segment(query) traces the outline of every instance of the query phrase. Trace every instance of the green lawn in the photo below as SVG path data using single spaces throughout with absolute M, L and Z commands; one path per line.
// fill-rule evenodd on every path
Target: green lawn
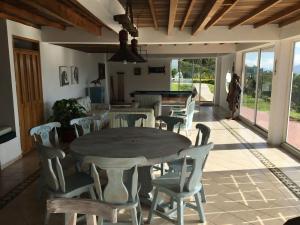
M 179 83 L 171 83 L 171 91 L 190 91 L 192 90 L 192 86 L 194 85 L 191 84 L 180 84 L 179 86 Z

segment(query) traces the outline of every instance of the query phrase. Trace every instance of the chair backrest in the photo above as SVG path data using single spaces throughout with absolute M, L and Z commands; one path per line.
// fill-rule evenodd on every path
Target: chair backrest
M 193 99 L 192 101 L 190 101 L 187 107 L 186 112 L 185 128 L 187 129 L 191 129 L 192 128 L 193 116 L 194 116 L 195 102 Z
M 119 119 L 120 125 L 120 127 L 126 127 L 126 125 L 124 123 L 125 120 L 127 124 L 127 127 L 136 127 L 136 123 L 138 120 L 142 120 L 141 121 L 140 127 L 143 127 L 144 120 L 147 119 L 147 115 L 143 114 L 118 114 L 114 117 L 117 119 Z
M 192 96 L 191 94 L 186 100 L 185 105 L 186 110 L 188 107 L 188 106 L 192 100 L 193 99 Z
M 177 133 L 181 132 L 180 131 L 180 128 L 183 123 L 184 123 L 184 119 L 179 117 L 169 116 L 159 116 L 155 119 L 159 120 L 160 124 L 159 122 L 159 129 L 162 129 L 162 124 L 163 122 L 166 123 L 167 127 L 167 130 L 170 131 L 174 131 L 175 126 L 178 125 Z
M 200 145 L 206 145 L 208 142 L 210 135 L 211 129 L 207 126 L 203 124 L 199 123 L 197 124 L 196 125 L 196 129 L 198 129 L 198 132 L 196 137 L 195 146 L 198 146 L 199 145 L 200 135 L 203 137 L 201 137 L 201 141 Z
M 36 142 L 45 146 L 52 147 L 59 144 L 59 141 L 57 129 L 61 127 L 61 123 L 57 122 L 52 122 L 50 123 L 44 124 L 30 129 L 30 135 L 34 137 L 35 144 Z M 54 134 L 54 145 L 51 142 L 51 133 L 53 130 Z
M 142 157 L 132 158 L 108 158 L 92 156 L 89 156 L 84 159 L 84 163 L 91 163 L 92 175 L 93 176 L 96 190 L 99 200 L 109 203 L 114 204 L 125 204 L 129 202 L 136 201 L 138 192 L 138 174 L 137 167 L 146 163 L 146 158 Z M 100 178 L 96 167 L 105 170 L 108 178 L 108 182 L 103 192 L 102 190 Z M 126 175 L 126 179 L 122 178 Z
M 64 213 L 68 215 L 68 219 L 66 224 L 71 225 L 75 225 L 77 220 L 77 214 L 82 214 L 86 215 L 87 225 L 97 225 L 97 220 L 96 216 L 101 217 L 99 218 L 105 219 L 113 223 L 117 223 L 117 209 L 112 207 L 112 206 L 104 203 L 100 203 L 99 201 L 87 199 L 72 199 L 61 198 L 57 199 L 51 199 L 47 200 L 47 214 L 56 213 Z
M 70 125 L 73 125 L 75 129 L 76 137 L 78 138 L 80 136 L 88 134 L 91 132 L 91 126 L 93 122 L 94 117 L 83 117 L 81 118 L 77 118 L 73 119 L 70 121 Z M 82 135 L 80 135 L 79 127 L 82 131 Z
M 42 175 L 49 189 L 56 192 L 64 192 L 66 191 L 65 184 L 65 180 L 63 170 L 60 161 L 62 159 L 65 157 L 65 153 L 62 150 L 54 148 L 48 147 L 39 144 L 38 143 L 37 148 L 40 158 L 42 166 Z
M 207 156 L 209 152 L 213 147 L 213 143 L 209 143 L 209 144 L 201 146 L 198 146 L 186 149 L 179 152 L 179 158 L 183 158 L 183 163 L 181 172 L 180 177 L 180 191 L 192 191 L 196 190 L 201 187 L 201 180 L 203 172 L 203 164 L 205 163 Z M 193 160 L 192 171 L 190 172 L 187 171 L 188 166 L 187 165 L 187 158 L 191 159 Z

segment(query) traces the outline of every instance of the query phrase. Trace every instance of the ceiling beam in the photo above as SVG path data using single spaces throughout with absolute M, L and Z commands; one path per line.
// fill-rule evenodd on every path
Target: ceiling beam
M 153 22 L 155 29 L 158 29 L 158 25 L 156 16 L 155 9 L 154 5 L 153 0 L 148 0 L 149 7 L 151 12 L 151 17 L 152 15 Z
M 46 18 L 32 13 L 20 8 L 16 7 L 5 2 L 0 2 L 0 12 L 2 12 L 4 16 L 5 15 L 9 15 L 10 18 L 7 19 L 15 20 L 12 18 L 16 17 L 19 21 L 27 21 L 28 24 L 35 24 L 39 26 L 48 26 L 64 30 L 65 28 L 66 27 L 56 22 L 54 22 Z
M 212 26 L 214 26 L 217 22 L 221 20 L 225 14 L 229 12 L 238 2 L 238 0 L 232 0 L 230 1 L 224 2 L 223 6 L 212 18 L 207 24 L 205 27 L 205 30 Z
M 190 0 L 190 3 L 188 9 L 186 13 L 183 21 L 181 25 L 180 30 L 183 30 L 187 22 L 193 8 L 194 4 L 196 1 L 197 0 Z
M 282 1 L 283 0 L 270 0 L 265 3 L 254 9 L 248 14 L 245 16 L 229 25 L 229 29 L 231 29 L 237 26 L 245 23 L 251 19 L 254 18 L 260 14 L 266 11 L 275 5 Z
M 28 26 L 35 27 L 33 28 L 41 29 L 41 27 L 39 25 L 35 24 L 32 23 L 23 19 L 19 18 L 15 16 L 12 16 L 2 12 L 0 12 L 0 19 L 6 19 L 21 23 Z
M 257 28 L 266 24 L 273 22 L 282 18 L 290 15 L 295 12 L 300 10 L 300 3 L 298 3 L 282 10 L 275 14 L 254 24 L 254 28 Z
M 207 24 L 211 19 L 215 13 L 219 10 L 224 1 L 225 0 L 210 0 L 212 1 L 207 1 L 206 6 L 205 4 L 204 9 L 202 12 L 199 17 L 193 25 L 192 30 L 192 35 L 193 35 L 200 31 L 204 30 L 204 29 Z
M 178 1 L 179 0 L 170 0 L 169 15 L 168 26 L 168 30 L 167 32 L 169 36 L 172 31 L 174 27 L 175 20 L 177 7 Z
M 281 21 L 278 25 L 279 27 L 283 27 L 290 24 L 295 22 L 299 20 L 300 20 L 300 14 L 297 15 L 290 18 L 288 18 L 285 20 Z
M 22 2 L 23 2 L 35 8 L 36 8 L 42 12 L 52 16 L 67 23 L 72 25 L 73 26 L 84 30 L 90 33 L 92 33 L 98 36 L 102 35 L 101 34 L 101 27 L 98 23 L 94 23 L 90 21 L 86 18 L 79 14 L 69 7 L 68 7 L 61 2 L 57 0 L 46 1 L 44 0 L 22 0 Z

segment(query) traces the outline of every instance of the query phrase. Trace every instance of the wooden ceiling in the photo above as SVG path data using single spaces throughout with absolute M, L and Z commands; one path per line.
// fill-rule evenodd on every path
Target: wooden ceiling
M 281 27 L 287 25 L 300 19 L 300 0 L 133 0 L 132 3 L 133 7 L 134 21 L 138 27 L 153 27 L 157 29 L 161 27 L 167 28 L 168 33 L 171 33 L 173 28 L 176 27 L 180 28 L 181 30 L 185 27 L 192 27 L 192 35 L 202 30 L 206 30 L 212 26 L 227 26 L 231 29 L 239 25 L 252 25 L 256 28 L 266 24 L 277 24 Z M 126 0 L 119 0 L 121 4 L 125 5 Z
M 103 25 L 99 19 L 92 14 L 85 8 L 75 0 L 48 0 L 50 1 L 42 0 L 0 0 L 0 18 L 8 19 L 38 28 L 45 26 L 52 27 L 63 30 L 67 27 L 76 27 L 82 29 L 86 31 L 94 34 L 98 36 L 101 35 L 101 29 Z

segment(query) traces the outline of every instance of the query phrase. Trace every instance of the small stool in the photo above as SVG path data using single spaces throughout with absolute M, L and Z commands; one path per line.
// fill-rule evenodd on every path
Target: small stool
M 285 225 L 300 225 L 300 217 L 296 217 L 296 218 L 289 219 L 286 223 L 283 224 Z

